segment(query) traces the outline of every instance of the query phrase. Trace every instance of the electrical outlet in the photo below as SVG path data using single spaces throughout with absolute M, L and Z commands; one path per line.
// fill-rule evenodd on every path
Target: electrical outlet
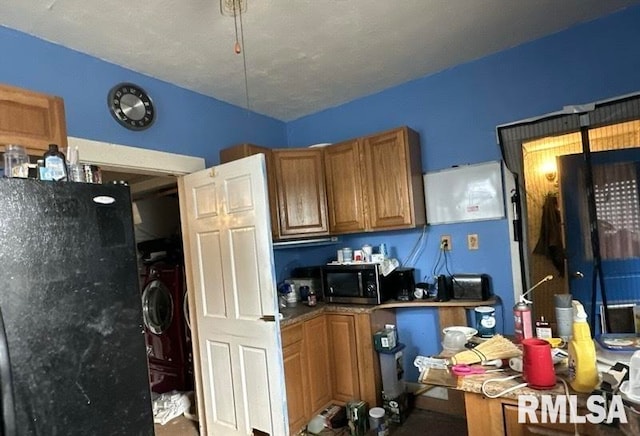
M 479 248 L 479 242 L 478 235 L 476 234 L 468 234 L 467 237 L 468 245 L 468 249 L 471 250 L 478 250 Z
M 440 248 L 443 250 L 451 251 L 452 249 L 451 235 L 442 235 L 441 238 Z

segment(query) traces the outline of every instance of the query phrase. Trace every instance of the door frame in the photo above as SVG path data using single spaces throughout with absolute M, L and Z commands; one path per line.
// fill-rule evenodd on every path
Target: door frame
M 73 147 L 78 146 L 79 155 L 83 162 L 88 162 L 99 166 L 103 169 L 138 174 L 142 174 L 154 176 L 171 176 L 176 178 L 176 184 L 180 176 L 206 169 L 205 159 L 200 157 L 163 152 L 133 146 L 110 143 L 74 137 L 68 137 L 68 146 Z M 194 346 L 194 383 L 196 387 L 201 385 L 200 379 L 201 375 L 199 360 L 196 356 L 197 351 Z M 197 397 L 198 405 L 198 410 L 204 410 L 201 397 Z M 193 304 L 193 298 L 189 298 L 189 306 Z M 194 307 L 190 307 L 190 313 L 195 313 Z M 195 324 L 190 320 L 192 329 L 196 328 Z
M 164 152 L 132 146 L 104 142 L 69 136 L 67 144 L 71 147 L 77 146 L 82 160 L 99 166 L 103 169 L 140 174 L 163 176 L 179 176 L 205 169 L 205 159 L 200 157 Z

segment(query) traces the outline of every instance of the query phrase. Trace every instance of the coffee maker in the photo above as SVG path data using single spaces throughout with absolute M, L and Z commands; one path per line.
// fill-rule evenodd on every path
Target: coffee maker
M 402 267 L 403 268 L 397 268 L 391 272 L 388 276 L 383 278 L 383 286 L 393 291 L 393 294 L 398 301 L 410 301 L 414 299 L 415 285 L 415 279 L 414 277 L 415 269 Z

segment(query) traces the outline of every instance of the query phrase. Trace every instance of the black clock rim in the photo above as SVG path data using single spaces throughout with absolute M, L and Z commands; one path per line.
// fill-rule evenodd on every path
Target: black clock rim
M 112 87 L 107 96 L 107 100 L 109 111 L 114 119 L 121 125 L 129 130 L 140 131 L 147 129 L 155 123 L 155 107 L 151 98 L 141 86 L 128 82 L 122 82 Z M 135 88 L 141 95 L 143 101 L 148 100 L 151 111 L 151 120 L 147 123 L 141 126 L 137 125 L 132 125 L 124 119 L 120 117 L 116 107 L 113 102 L 116 91 L 126 87 L 129 88 Z

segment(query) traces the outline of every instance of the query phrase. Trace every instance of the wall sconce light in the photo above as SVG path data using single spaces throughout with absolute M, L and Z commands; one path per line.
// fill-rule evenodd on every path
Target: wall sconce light
M 539 170 L 545 177 L 549 182 L 555 182 L 557 177 L 557 171 L 555 161 L 548 161 L 541 165 L 541 166 Z
M 557 172 L 555 171 L 550 171 L 545 173 L 545 177 L 549 182 L 553 182 L 555 181 L 557 176 Z

